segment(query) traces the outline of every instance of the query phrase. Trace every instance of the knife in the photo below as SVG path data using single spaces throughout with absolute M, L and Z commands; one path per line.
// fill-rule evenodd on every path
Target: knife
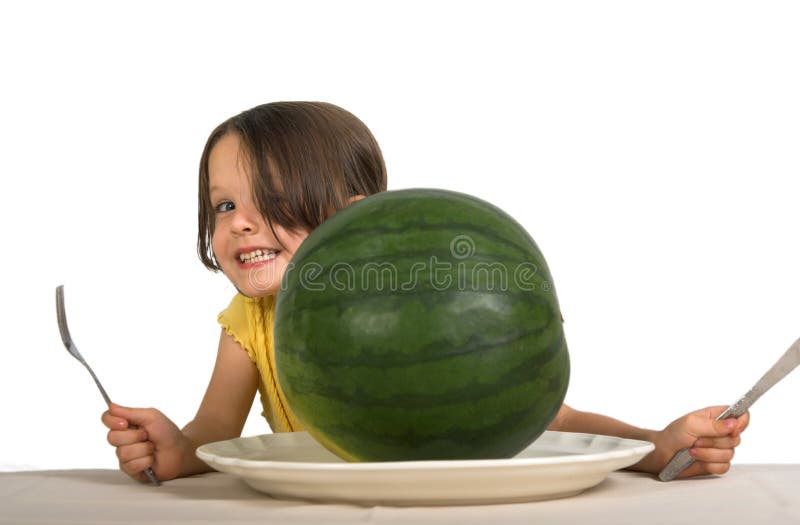
M 781 380 L 800 364 L 800 338 L 789 347 L 789 348 L 747 393 L 729 407 L 716 418 L 717 421 L 729 418 L 736 418 L 745 413 L 760 397 Z M 694 463 L 695 459 L 690 454 L 688 447 L 678 451 L 660 473 L 658 478 L 662 481 L 670 481 L 674 479 L 684 470 Z

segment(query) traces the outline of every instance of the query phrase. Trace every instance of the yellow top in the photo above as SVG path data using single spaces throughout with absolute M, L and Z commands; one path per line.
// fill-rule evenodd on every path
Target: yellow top
M 263 414 L 273 432 L 287 432 L 304 430 L 290 409 L 278 382 L 273 341 L 273 329 L 275 306 L 274 296 L 251 298 L 237 293 L 227 308 L 218 315 L 218 321 L 229 335 L 233 337 L 242 347 L 256 366 L 259 374 L 258 388 L 263 408 Z

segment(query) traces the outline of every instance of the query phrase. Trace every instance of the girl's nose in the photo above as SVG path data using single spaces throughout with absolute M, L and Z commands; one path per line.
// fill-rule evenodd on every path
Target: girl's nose
M 245 210 L 238 210 L 232 222 L 232 228 L 235 234 L 249 234 L 257 232 L 258 228 L 258 222 L 252 212 Z

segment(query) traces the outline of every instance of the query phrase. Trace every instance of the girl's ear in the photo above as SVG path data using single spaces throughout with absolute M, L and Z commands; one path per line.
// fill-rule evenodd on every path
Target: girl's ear
M 359 194 L 349 197 L 347 205 L 349 206 L 350 205 L 366 197 L 365 196 L 360 194 Z M 328 212 L 328 217 L 329 217 L 336 213 L 335 209 L 331 207 Z
M 360 194 L 358 195 L 356 195 L 349 198 L 349 204 L 353 204 L 353 203 L 365 198 L 365 196 Z

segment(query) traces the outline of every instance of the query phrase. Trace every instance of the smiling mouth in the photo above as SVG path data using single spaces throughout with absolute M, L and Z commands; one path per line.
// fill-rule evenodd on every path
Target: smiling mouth
M 240 262 L 245 264 L 258 262 L 267 261 L 271 260 L 275 258 L 279 252 L 279 250 L 265 250 L 257 249 L 250 252 L 240 254 L 239 257 Z

